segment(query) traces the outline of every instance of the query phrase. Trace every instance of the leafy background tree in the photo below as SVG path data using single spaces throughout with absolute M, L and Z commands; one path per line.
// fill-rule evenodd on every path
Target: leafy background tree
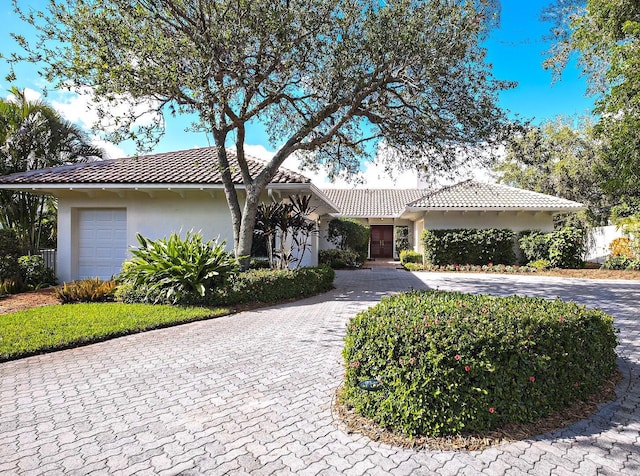
M 546 122 L 538 126 L 530 126 L 522 132 L 515 133 L 508 142 L 506 158 L 494 168 L 503 183 L 580 202 L 588 208 L 583 216 L 589 225 L 606 225 L 610 214 L 612 202 L 603 189 L 597 170 L 599 166 L 601 143 L 596 139 L 592 122 L 586 118 L 576 121 L 570 118 L 559 117 L 552 121 Z
M 119 118 L 109 140 L 137 139 L 140 147 L 150 144 L 164 131 L 163 113 L 193 113 L 197 118 L 193 128 L 209 133 L 214 143 L 233 223 L 235 255 L 249 256 L 260 195 L 285 159 L 296 153 L 309 165 L 326 167 L 330 175 L 358 170 L 360 161 L 376 153 L 376 145 L 384 141 L 392 161 L 399 153 L 404 158 L 396 167 L 422 166 L 430 170 L 454 168 L 461 149 L 497 143 L 508 122 L 503 111 L 497 106 L 497 92 L 513 85 L 494 79 L 482 45 L 499 14 L 497 0 L 352 0 L 138 0 L 51 0 L 44 12 L 22 11 L 22 18 L 37 29 L 40 39 L 33 44 L 16 35 L 25 52 L 13 55 L 12 61 L 31 61 L 40 65 L 45 78 L 57 87 L 90 90 L 101 107 L 98 112 L 107 118 L 123 98 L 147 105 L 158 120 L 147 126 L 135 125 L 141 108 L 132 108 L 129 116 Z M 263 124 L 278 150 L 262 170 L 252 175 L 244 157 L 245 125 L 257 121 Z M 226 147 L 234 144 L 245 193 L 241 202 L 235 187 Z
M 546 13 L 546 18 L 555 21 L 553 31 L 556 41 L 546 65 L 560 75 L 573 53 L 577 53 L 579 62 L 589 81 L 589 92 L 598 96 L 595 112 L 600 116 L 595 130 L 596 134 L 603 142 L 597 171 L 602 178 L 602 185 L 609 195 L 616 199 L 628 202 L 637 202 L 640 198 L 640 3 L 636 0 L 556 0 L 555 4 Z
M 27 99 L 24 92 L 13 87 L 10 99 L 0 99 L 0 175 L 80 162 L 90 159 L 102 158 L 103 151 L 90 144 L 84 132 L 74 125 L 64 119 L 51 107 L 42 101 Z M 55 230 L 55 203 L 51 197 L 23 192 L 0 191 L 0 224 L 5 228 L 14 230 L 24 253 L 37 253 L 42 243 L 51 244 Z

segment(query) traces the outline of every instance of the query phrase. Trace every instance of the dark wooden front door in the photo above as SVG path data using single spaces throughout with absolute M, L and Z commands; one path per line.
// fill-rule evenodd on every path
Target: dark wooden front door
M 373 225 L 370 227 L 371 231 L 370 252 L 371 258 L 393 258 L 393 225 Z

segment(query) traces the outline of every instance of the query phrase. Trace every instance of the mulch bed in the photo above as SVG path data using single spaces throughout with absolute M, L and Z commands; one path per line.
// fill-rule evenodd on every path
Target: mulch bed
M 0 297 L 0 314 L 5 314 L 34 307 L 60 304 L 54 294 L 54 287 L 49 287 L 41 290 L 16 294 Z
M 362 434 L 375 441 L 395 446 L 417 449 L 425 448 L 449 451 L 479 451 L 495 445 L 529 439 L 533 437 L 565 428 L 592 415 L 597 411 L 600 404 L 612 401 L 616 399 L 615 387 L 623 380 L 620 371 L 616 371 L 612 377 L 606 381 L 602 388 L 593 395 L 586 401 L 578 401 L 566 409 L 550 415 L 532 423 L 522 424 L 511 424 L 482 435 L 458 435 L 443 437 L 416 437 L 410 438 L 381 427 L 370 420 L 357 414 L 339 399 L 340 387 L 337 391 L 333 411 L 346 427 L 347 433 L 355 433 Z

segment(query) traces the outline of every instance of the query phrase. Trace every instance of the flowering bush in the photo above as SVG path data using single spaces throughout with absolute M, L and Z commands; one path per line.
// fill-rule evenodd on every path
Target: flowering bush
M 633 258 L 634 254 L 631 245 L 631 239 L 628 237 L 620 237 L 611 241 L 608 247 L 610 252 L 610 256 L 615 257 L 621 256 L 629 258 Z
M 614 372 L 616 365 L 616 341 L 612 318 L 601 311 L 561 301 L 513 296 L 507 298 L 423 290 L 385 298 L 377 305 L 355 316 L 349 323 L 343 354 L 346 370 L 341 398 L 357 412 L 382 426 L 409 436 L 436 436 L 483 432 L 513 422 L 530 422 L 567 406 L 577 399 L 587 398 Z M 369 392 L 358 387 L 358 382 L 376 378 L 381 384 L 381 391 Z
M 430 271 L 443 271 L 448 272 L 452 271 L 467 272 L 484 272 L 507 273 L 532 273 L 538 271 L 537 268 L 530 266 L 508 265 L 499 264 L 495 265 L 491 263 L 486 265 L 473 265 L 467 264 L 463 265 L 457 264 L 439 265 L 435 265 L 427 263 L 423 265 L 414 265 L 411 263 L 404 264 L 405 269 L 412 271 L 417 271 L 421 270 Z

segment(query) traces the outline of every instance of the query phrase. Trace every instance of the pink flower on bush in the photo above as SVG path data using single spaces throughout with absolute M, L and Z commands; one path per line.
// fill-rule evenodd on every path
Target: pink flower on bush
M 573 386 L 576 388 L 579 386 L 579 382 L 574 382 Z
M 411 357 L 409 360 L 409 364 L 411 365 L 415 364 L 416 360 L 415 358 Z
M 358 361 L 354 361 L 356 362 L 352 362 L 348 365 L 350 365 L 350 367 L 356 367 L 356 368 L 360 366 L 360 362 Z
M 495 413 L 495 409 L 494 407 L 490 407 L 488 410 L 491 414 Z
M 455 358 L 456 361 L 459 361 L 461 358 L 462 357 L 458 354 L 456 354 L 454 358 Z
M 559 317 L 559 322 L 564 322 L 564 317 L 562 316 Z
M 470 371 L 471 367 L 468 365 L 467 364 L 464 368 L 465 371 L 468 372 Z
M 535 382 L 535 378 L 534 376 L 530 376 L 529 378 L 530 382 L 533 382 L 531 383 Z

